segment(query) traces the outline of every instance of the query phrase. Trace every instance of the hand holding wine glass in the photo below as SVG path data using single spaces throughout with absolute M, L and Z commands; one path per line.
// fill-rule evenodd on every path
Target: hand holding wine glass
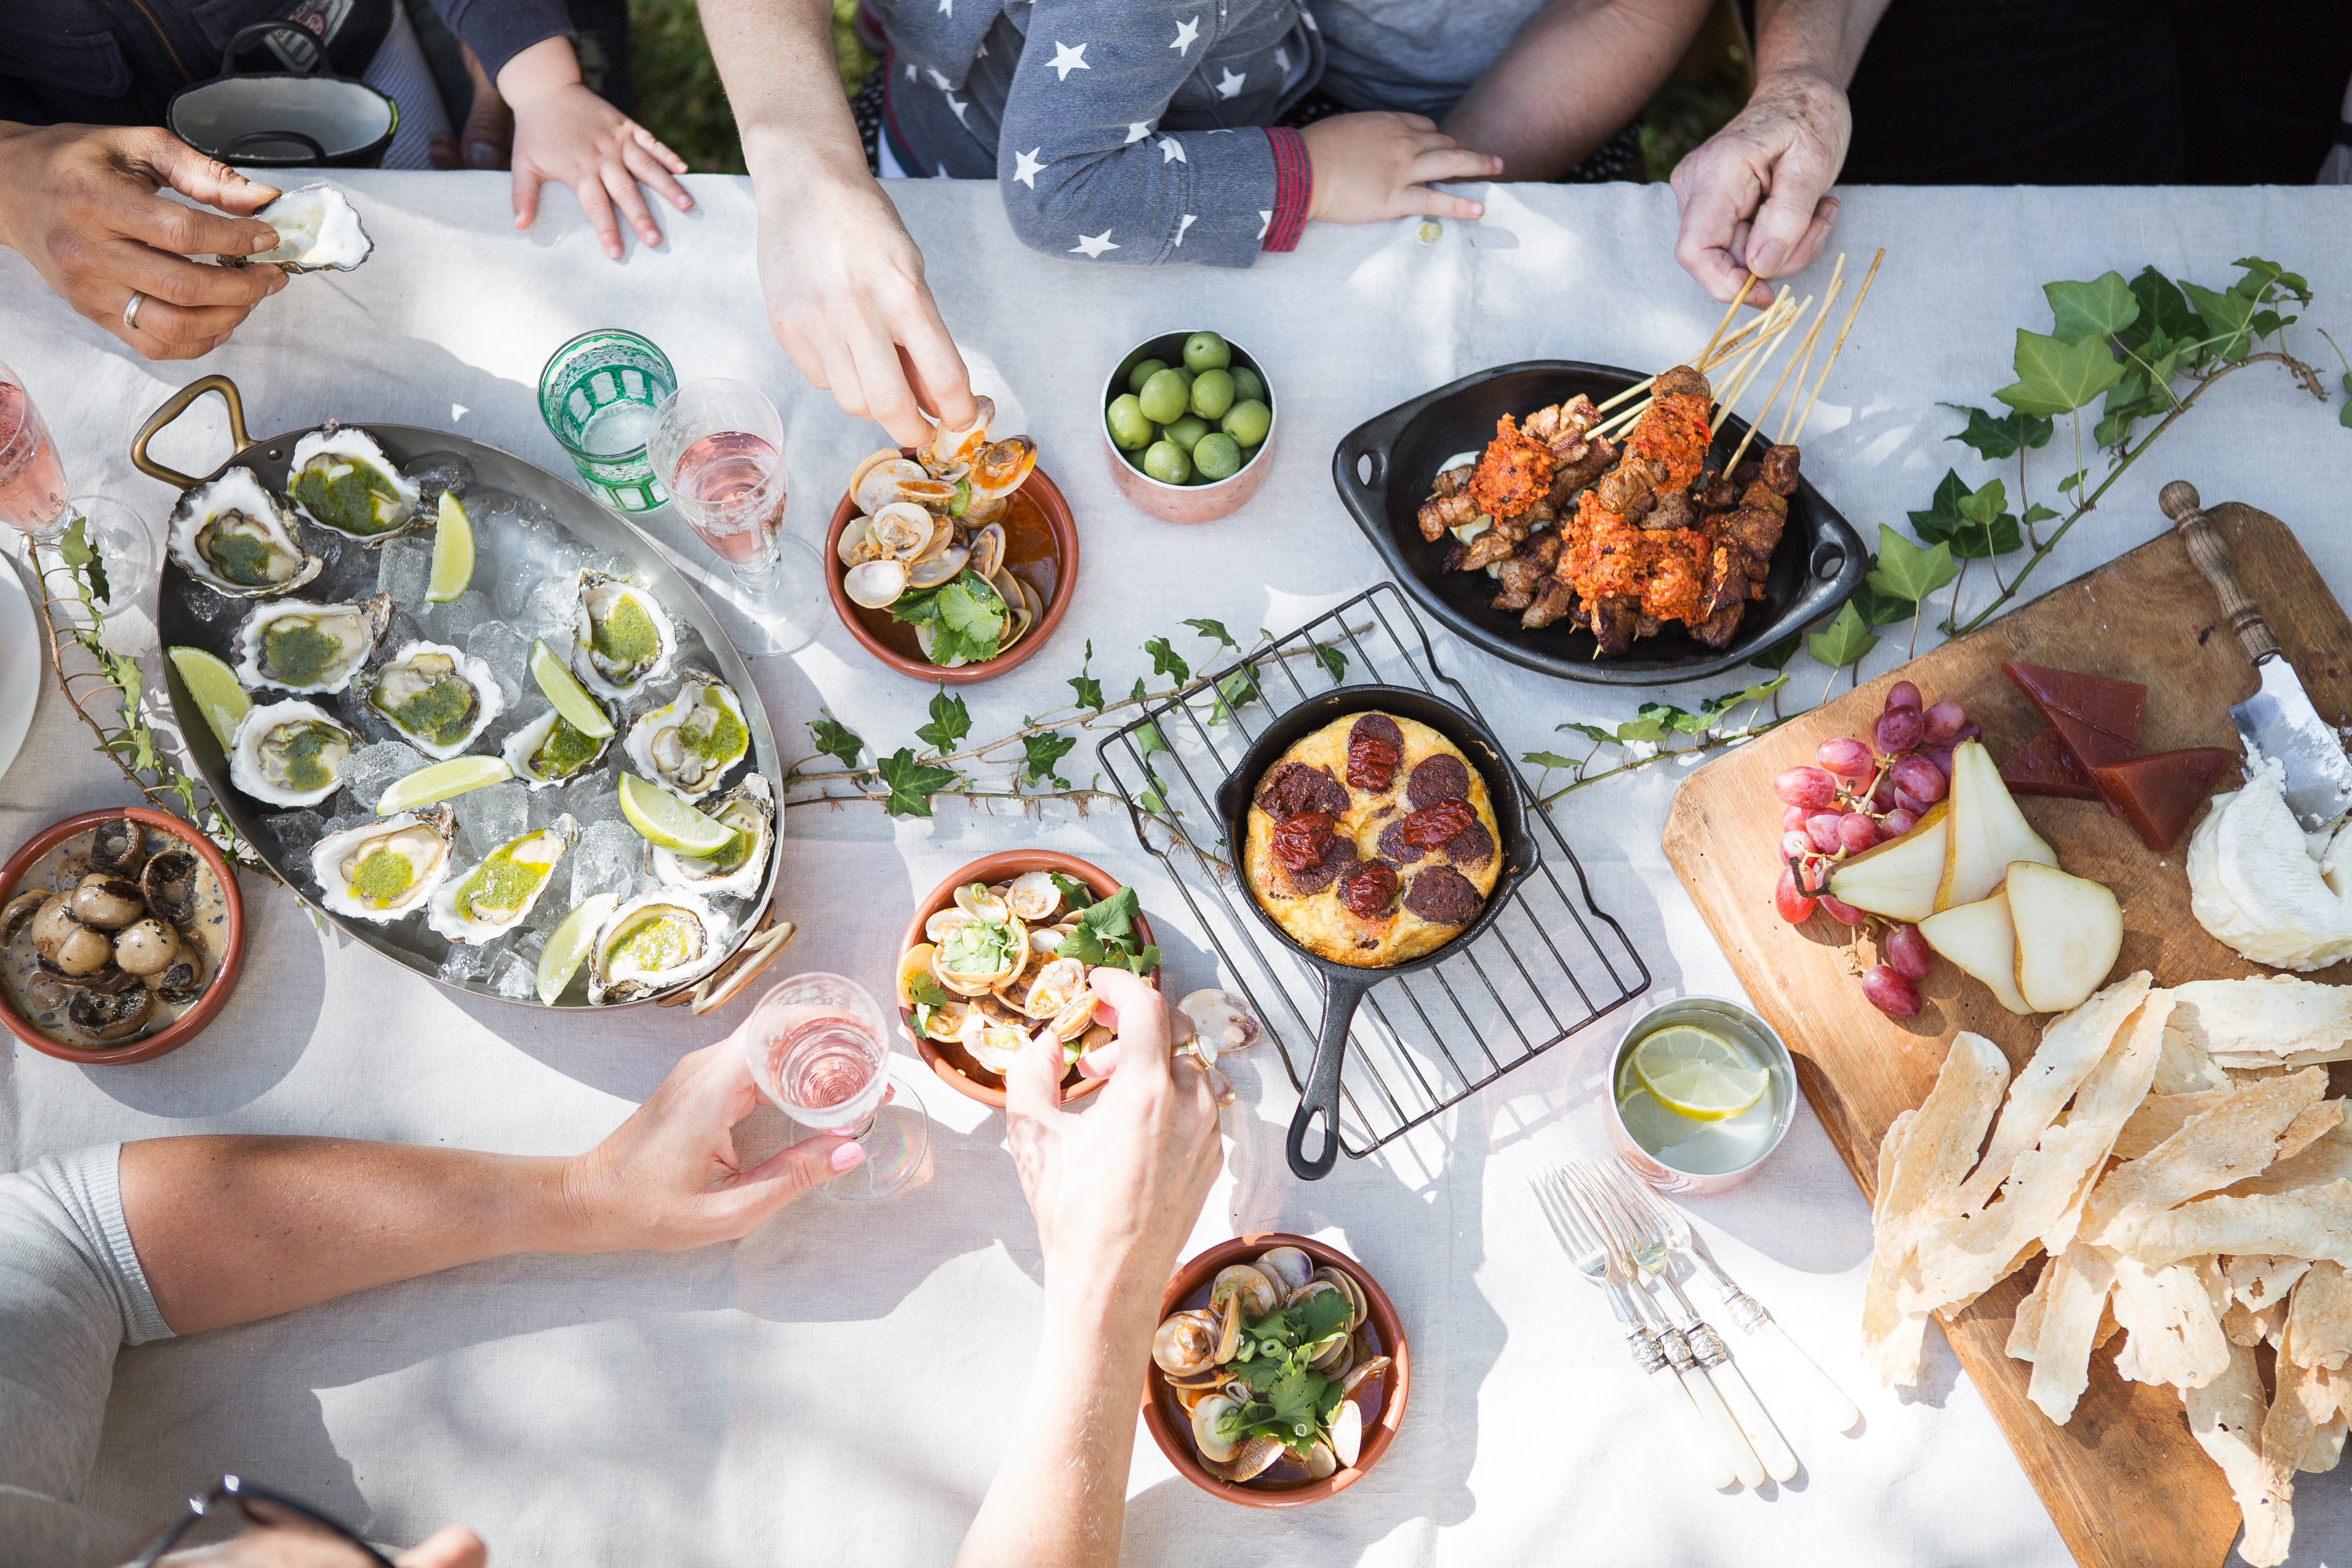
M 853 1201 L 882 1197 L 908 1184 L 925 1167 L 929 1136 L 919 1100 L 908 1087 L 908 1104 L 883 1117 L 884 1103 L 898 1096 L 889 1075 L 891 1026 L 879 1004 L 862 985 L 838 974 L 813 973 L 792 977 L 769 990 L 739 1033 L 744 1058 L 761 1095 L 807 1128 L 848 1135 L 860 1152 L 857 1163 L 835 1168 L 857 1173 L 852 1179 L 826 1186 L 830 1195 Z

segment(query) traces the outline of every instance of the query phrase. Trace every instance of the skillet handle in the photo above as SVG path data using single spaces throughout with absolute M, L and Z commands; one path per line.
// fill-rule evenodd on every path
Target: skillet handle
M 229 375 L 215 374 L 202 377 L 179 390 L 152 415 L 133 438 L 129 451 L 132 462 L 141 471 L 182 491 L 201 483 L 197 478 L 180 472 L 149 457 L 150 443 L 204 394 L 215 391 L 224 398 L 227 410 L 234 454 L 252 444 L 245 425 L 238 388 Z
M 1292 1172 L 1303 1181 L 1322 1179 L 1334 1168 L 1339 1149 L 1338 1124 L 1341 1076 L 1352 1019 L 1370 984 L 1353 976 L 1327 978 L 1325 1005 L 1318 1040 L 1300 1101 L 1286 1134 L 1286 1158 Z M 1321 1135 L 1318 1152 L 1311 1159 L 1304 1152 L 1310 1128 L 1317 1128 Z

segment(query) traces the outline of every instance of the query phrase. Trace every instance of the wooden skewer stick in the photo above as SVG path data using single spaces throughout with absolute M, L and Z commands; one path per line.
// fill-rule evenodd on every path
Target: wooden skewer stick
M 1718 402 L 1715 415 L 1710 423 L 1710 437 L 1718 433 L 1730 416 L 1736 404 L 1750 384 L 1760 375 L 1789 334 L 1785 332 L 1774 337 Z M 1814 301 L 1810 295 L 1796 310 L 1790 324 L 1801 320 Z
M 1786 439 L 1804 390 L 1820 334 L 1826 321 L 1830 303 L 1825 301 L 1822 315 L 1817 318 L 1805 342 L 1789 402 L 1784 407 L 1779 433 L 1775 438 L 1775 445 Z M 1842 277 L 1845 256 L 1841 253 L 1828 300 L 1832 301 L 1842 290 Z
M 1794 373 L 1798 387 L 1801 391 L 1805 381 L 1800 367 L 1810 362 L 1815 342 L 1828 313 L 1843 288 L 1842 279 L 1833 275 L 1832 283 L 1798 351 L 1785 365 L 1765 403 L 1759 409 L 1731 457 L 1723 467 L 1722 473 L 1727 477 L 1737 467 Z
M 1832 366 L 1867 294 L 1885 253 L 1882 247 L 1876 254 L 1817 378 L 1790 440 L 1799 439 Z
M 1728 367 L 1719 375 L 1711 378 L 1724 386 L 1729 386 L 1746 372 L 1755 360 L 1791 322 L 1790 289 L 1785 288 L 1759 320 L 1759 330 L 1737 354 L 1726 354 L 1721 362 Z
M 1725 364 L 1732 367 L 1719 378 L 1727 383 L 1748 366 L 1757 353 L 1774 342 L 1794 323 L 1795 317 L 1787 298 L 1789 290 L 1784 289 L 1781 298 L 1738 333 L 1720 346 L 1710 366 L 1700 367 L 1703 374 Z M 1653 399 L 1645 399 L 1592 427 L 1591 435 L 1613 437 L 1638 421 L 1651 407 Z
M 1755 272 L 1750 268 L 1747 273 L 1738 291 L 1727 307 L 1717 328 L 1697 357 L 1701 363 L 1711 356 L 1728 326 L 1757 280 Z

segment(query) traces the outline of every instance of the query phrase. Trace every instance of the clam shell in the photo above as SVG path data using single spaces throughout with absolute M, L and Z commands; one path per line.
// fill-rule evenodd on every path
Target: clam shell
M 1026 481 L 1034 468 L 1039 451 L 1034 441 L 1024 434 L 992 443 L 972 456 L 967 480 L 971 497 L 984 501 L 1008 496 Z
M 894 558 L 866 562 L 849 569 L 844 575 L 844 592 L 853 602 L 865 609 L 887 609 L 907 592 L 910 576 L 905 563 Z
M 935 485 L 921 464 L 892 453 L 886 455 L 878 454 L 858 471 L 852 484 L 852 499 L 861 511 L 870 515 L 896 501 L 915 498 L 907 493 L 909 487 L 929 487 Z
M 1003 566 L 1007 543 L 1005 531 L 1001 523 L 990 523 L 973 531 L 970 537 L 971 569 L 993 583 Z
M 1033 925 L 1050 921 L 1061 911 L 1063 895 L 1050 872 L 1039 870 L 1024 873 L 1011 883 L 1004 896 L 1008 909 Z
M 836 543 L 836 556 L 844 569 L 852 567 L 887 553 L 873 536 L 873 518 L 861 514 L 846 523 Z
M 954 546 L 915 561 L 908 569 L 907 579 L 909 587 L 919 590 L 939 587 L 950 581 L 964 569 L 970 559 L 970 552 L 961 546 Z
M 896 501 L 883 507 L 869 519 L 868 534 L 879 547 L 902 562 L 911 562 L 928 551 L 935 535 L 952 531 L 924 508 L 908 501 Z

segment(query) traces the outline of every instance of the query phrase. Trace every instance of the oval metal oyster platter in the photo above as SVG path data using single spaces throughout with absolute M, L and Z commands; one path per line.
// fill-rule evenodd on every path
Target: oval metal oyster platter
M 763 707 L 742 658 L 701 599 L 648 535 L 604 510 L 574 485 L 507 451 L 447 432 L 399 425 L 346 421 L 370 434 L 402 469 L 428 457 L 453 455 L 472 465 L 475 489 L 500 490 L 540 504 L 586 553 L 614 553 L 635 563 L 634 581 L 652 594 L 677 626 L 698 635 L 703 649 L 680 663 L 705 663 L 741 697 L 741 715 L 751 738 L 749 760 L 778 802 L 776 829 L 762 876 L 725 937 L 726 956 L 716 971 L 650 995 L 601 1005 L 606 1008 L 682 999 L 700 983 L 723 1000 L 774 956 L 790 927 L 770 922 L 782 843 L 782 763 Z M 228 820 L 260 857 L 320 918 L 365 946 L 454 990 L 540 1007 L 536 995 L 520 998 L 496 988 L 489 972 L 453 979 L 443 968 L 452 945 L 415 913 L 384 925 L 346 918 L 326 908 L 312 885 L 308 847 L 281 843 L 271 824 L 290 813 L 255 801 L 230 783 L 228 757 L 169 659 L 164 658 L 163 679 L 185 750 Z M 238 466 L 249 468 L 273 490 L 284 494 L 295 443 L 306 429 L 254 440 L 245 427 L 238 391 L 229 377 L 213 374 L 184 386 L 152 415 L 132 443 L 131 459 L 142 471 L 184 491 Z M 167 554 L 161 574 L 156 621 L 163 647 L 195 647 L 236 664 L 237 630 L 252 601 L 227 602 Z M 192 476 L 166 467 L 147 455 L 152 439 L 206 392 L 219 392 L 228 406 L 233 450 L 209 475 Z M 304 520 L 297 528 L 305 549 L 320 552 L 331 535 Z M 587 1007 L 581 977 L 576 977 L 555 1006 Z M 319 598 L 320 585 L 336 580 L 333 568 L 320 583 L 294 591 L 290 597 Z M 377 550 L 342 540 L 334 548 L 376 557 Z M 525 678 L 525 710 L 542 701 Z M 247 693 L 258 704 L 284 693 Z M 367 582 L 352 592 L 374 593 L 372 568 Z M 348 811 L 340 795 L 328 803 Z M 494 745 L 473 748 L 494 756 Z

